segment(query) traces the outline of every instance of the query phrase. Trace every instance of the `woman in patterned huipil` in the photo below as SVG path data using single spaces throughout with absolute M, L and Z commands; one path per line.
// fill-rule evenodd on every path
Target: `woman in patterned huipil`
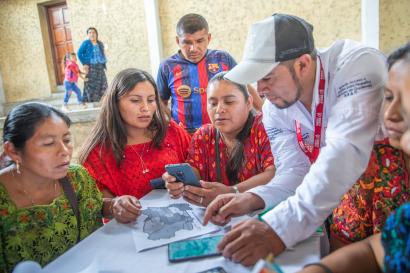
M 172 198 L 183 196 L 188 201 L 197 205 L 206 206 L 219 194 L 243 192 L 251 188 L 267 183 L 273 178 L 275 170 L 273 156 L 270 148 L 270 144 L 262 122 L 262 114 L 255 114 L 252 108 L 252 98 L 247 91 L 246 86 L 232 82 L 224 78 L 225 72 L 221 72 L 213 77 L 209 82 L 207 90 L 207 110 L 212 123 L 203 126 L 194 133 L 188 151 L 188 157 L 186 162 L 190 163 L 197 175 L 201 180 L 201 188 L 192 186 L 184 186 L 181 182 L 176 182 L 176 178 L 166 173 L 162 176 Z M 216 157 L 220 158 L 220 178 L 217 177 Z M 216 143 L 217 135 L 219 135 L 219 154 L 216 154 Z
M 83 239 L 96 229 L 102 225 L 101 216 L 109 217 L 114 215 L 117 220 L 125 220 L 119 216 L 118 212 L 124 209 L 120 202 L 114 203 L 112 199 L 103 199 L 92 178 L 82 166 L 76 165 L 70 165 L 73 149 L 69 128 L 70 120 L 65 114 L 50 106 L 39 103 L 27 103 L 15 107 L 8 115 L 5 121 L 3 131 L 4 153 L 15 163 L 2 170 L 0 177 L 0 273 L 11 272 L 18 262 L 28 260 L 33 260 L 44 266 L 75 245 L 78 239 Z M 79 216 L 80 221 L 78 224 L 76 215 L 71 207 L 71 203 L 58 180 L 66 176 L 78 200 Z M 133 200 L 131 196 L 121 196 L 121 202 L 126 203 Z M 127 219 L 135 220 L 138 215 L 137 211 Z
M 383 121 L 388 134 L 388 139 L 376 142 L 373 148 L 367 169 L 352 188 L 343 196 L 340 205 L 333 211 L 333 215 L 330 218 L 330 236 L 331 249 L 335 250 L 340 247 L 353 242 L 359 241 L 381 231 L 389 214 L 397 208 L 410 200 L 409 163 L 408 156 L 401 151 L 400 146 L 400 138 L 407 128 L 404 120 L 400 113 L 400 109 L 398 101 L 397 86 L 395 81 L 390 80 L 385 90 L 383 108 Z M 390 77 L 394 77 L 394 71 L 390 73 Z

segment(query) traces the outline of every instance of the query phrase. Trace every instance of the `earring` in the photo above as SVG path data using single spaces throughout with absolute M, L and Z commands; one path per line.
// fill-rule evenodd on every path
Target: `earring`
M 16 164 L 16 173 L 20 175 L 21 175 L 20 166 L 19 162 L 17 160 L 15 164 Z

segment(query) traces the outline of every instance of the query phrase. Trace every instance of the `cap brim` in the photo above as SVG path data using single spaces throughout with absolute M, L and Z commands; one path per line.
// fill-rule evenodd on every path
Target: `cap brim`
M 273 69 L 279 64 L 279 62 L 273 63 L 263 63 L 246 60 L 241 62 L 229 71 L 225 76 L 228 80 L 242 84 L 249 84 L 257 81 L 261 79 L 267 75 Z

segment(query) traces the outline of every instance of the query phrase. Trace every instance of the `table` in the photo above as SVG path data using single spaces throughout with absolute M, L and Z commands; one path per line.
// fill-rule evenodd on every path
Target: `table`
M 135 247 L 132 235 L 131 227 L 118 223 L 114 219 L 93 233 L 61 256 L 46 266 L 43 271 L 47 273 L 115 273 L 142 272 L 152 273 L 181 272 L 194 273 L 217 266 L 222 266 L 229 273 L 233 272 L 238 273 L 247 273 L 251 272 L 251 268 L 246 268 L 240 265 L 227 260 L 222 257 L 216 257 L 174 264 L 168 262 L 167 250 L 167 246 L 157 248 L 143 252 L 137 253 Z M 277 257 L 277 262 L 281 265 L 285 272 L 294 272 L 303 267 L 304 264 L 320 260 L 320 243 L 319 237 L 312 237 L 307 240 L 297 245 L 293 250 L 289 250 Z M 149 200 L 157 200 L 169 198 L 166 190 L 155 190 L 143 198 Z

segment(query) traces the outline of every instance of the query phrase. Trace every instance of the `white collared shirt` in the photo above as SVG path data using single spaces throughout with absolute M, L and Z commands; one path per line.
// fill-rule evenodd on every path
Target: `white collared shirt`
M 320 153 L 315 163 L 311 165 L 308 158 L 301 149 L 297 141 L 295 125 L 296 120 L 301 123 L 302 135 L 305 142 L 313 144 L 313 126 L 316 106 L 318 102 L 319 62 L 318 58 L 312 105 L 310 114 L 300 101 L 286 109 L 278 109 L 267 100 L 263 107 L 263 122 L 270 141 L 276 168 L 276 175 L 268 184 L 249 190 L 263 199 L 266 207 L 275 207 L 263 216 L 263 220 L 268 223 L 288 247 L 310 236 L 323 222 L 339 203 L 342 195 L 350 189 L 367 167 L 374 140 L 380 124 L 380 110 L 383 97 L 383 89 L 387 74 L 384 56 L 378 51 L 347 39 L 335 43 L 329 48 L 318 52 L 325 74 L 326 85 L 321 145 Z

